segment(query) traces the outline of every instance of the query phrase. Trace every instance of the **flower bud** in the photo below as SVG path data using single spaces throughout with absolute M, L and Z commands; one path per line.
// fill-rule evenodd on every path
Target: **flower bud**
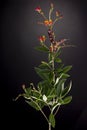
M 53 46 L 51 45 L 49 49 L 50 52 L 53 52 Z
M 38 7 L 34 10 L 37 11 L 39 14 L 41 12 L 41 8 L 39 7 Z

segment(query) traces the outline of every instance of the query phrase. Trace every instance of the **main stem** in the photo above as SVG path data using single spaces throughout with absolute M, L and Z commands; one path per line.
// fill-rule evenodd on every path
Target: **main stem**
M 55 78 L 54 67 L 55 67 L 54 64 L 54 56 L 52 56 L 52 63 L 53 75 L 53 80 L 55 83 Z
M 51 123 L 49 121 L 49 130 L 51 130 Z

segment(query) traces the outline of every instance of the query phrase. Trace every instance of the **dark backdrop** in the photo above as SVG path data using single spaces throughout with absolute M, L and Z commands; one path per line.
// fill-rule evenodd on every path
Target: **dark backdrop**
M 9 122 L 7 125 L 8 129 L 17 129 L 21 128 L 28 129 L 47 129 L 48 127 L 44 119 L 41 114 L 33 109 L 25 103 L 24 99 L 20 98 L 17 102 L 13 102 L 13 100 L 22 90 L 21 86 L 24 84 L 29 85 L 30 82 L 32 82 L 36 85 L 39 80 L 39 78 L 35 72 L 34 67 L 39 65 L 41 60 L 45 60 L 47 56 L 37 51 L 33 48 L 38 45 L 38 36 L 43 34 L 47 35 L 46 28 L 40 25 L 36 25 L 38 21 L 42 20 L 40 16 L 35 12 L 35 8 L 40 5 L 43 10 L 48 13 L 49 8 L 50 4 L 50 0 L 13 0 L 2 1 L 1 8 L 1 49 L 2 47 L 1 54 L 1 59 L 2 63 L 1 72 L 1 81 L 2 85 L 0 86 L 4 89 L 1 93 L 4 105 L 2 105 L 5 113 L 3 116 L 3 122 Z M 67 65 L 72 64 L 73 67 L 70 73 L 71 74 L 71 78 L 73 82 L 73 86 L 71 92 L 70 92 L 73 98 L 72 102 L 66 106 L 62 106 L 59 112 L 56 117 L 56 129 L 60 129 L 59 130 L 64 128 L 68 130 L 74 130 L 87 128 L 87 123 L 86 125 L 87 117 L 87 82 L 86 84 L 87 78 L 87 24 L 87 12 L 86 3 L 84 0 L 80 1 L 76 0 L 52 0 L 56 10 L 60 10 L 63 15 L 63 19 L 56 23 L 54 30 L 55 30 L 56 36 L 57 39 L 66 38 L 70 39 L 70 43 L 77 46 L 74 48 L 67 48 L 63 50 L 61 55 L 63 62 Z

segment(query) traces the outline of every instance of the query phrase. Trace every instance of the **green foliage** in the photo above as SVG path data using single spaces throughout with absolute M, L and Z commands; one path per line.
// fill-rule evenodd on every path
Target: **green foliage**
M 43 52 L 49 52 L 49 48 L 44 44 L 40 44 L 42 45 L 35 47 L 36 50 Z
M 72 67 L 71 65 L 65 66 L 64 65 L 59 57 L 60 53 L 60 49 L 59 52 L 54 52 L 52 53 L 48 52 L 48 61 L 41 61 L 41 64 L 37 67 L 35 67 L 35 70 L 39 77 L 40 77 L 41 81 L 39 82 L 38 82 L 37 86 L 34 86 L 33 83 L 29 85 L 31 86 L 29 87 L 23 87 L 24 93 L 20 95 L 23 96 L 25 99 L 26 103 L 27 103 L 33 108 L 38 111 L 41 111 L 43 114 L 42 110 L 45 106 L 49 108 L 50 112 L 49 118 L 47 119 L 50 124 L 51 122 L 51 125 L 54 129 L 55 125 L 55 112 L 59 106 L 64 105 L 70 103 L 72 99 L 72 96 L 69 96 L 68 94 L 70 91 L 72 86 L 72 82 L 70 80 L 70 82 L 67 86 L 66 82 L 68 77 L 70 77 L 70 75 L 68 73 Z M 42 48 L 43 48 L 42 46 L 41 50 L 42 52 Z

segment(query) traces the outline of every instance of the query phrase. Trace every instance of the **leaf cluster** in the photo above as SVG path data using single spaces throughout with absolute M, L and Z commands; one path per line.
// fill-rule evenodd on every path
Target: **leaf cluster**
M 46 120 L 51 123 L 52 127 L 55 127 L 55 115 L 56 115 L 59 108 L 62 105 L 68 104 L 72 100 L 72 96 L 69 96 L 68 93 L 70 92 L 72 84 L 72 81 L 70 81 L 67 85 L 66 83 L 67 79 L 70 75 L 68 73 L 72 67 L 71 65 L 67 66 L 63 66 L 65 65 L 63 64 L 61 58 L 59 58 L 59 57 L 61 53 L 61 49 L 60 49 L 56 52 L 50 52 L 47 46 L 46 45 L 44 46 L 41 45 L 39 48 L 40 51 L 47 52 L 48 58 L 48 60 L 46 61 L 41 61 L 41 64 L 37 67 L 35 67 L 35 70 L 38 75 L 41 79 L 38 83 L 37 86 L 34 86 L 34 85 L 32 82 L 29 87 L 23 87 L 24 93 L 22 95 L 25 99 L 26 102 L 32 107 L 37 110 L 42 112 L 43 114 L 43 111 L 42 111 L 45 106 L 49 108 L 50 112 L 49 118 L 46 117 Z

